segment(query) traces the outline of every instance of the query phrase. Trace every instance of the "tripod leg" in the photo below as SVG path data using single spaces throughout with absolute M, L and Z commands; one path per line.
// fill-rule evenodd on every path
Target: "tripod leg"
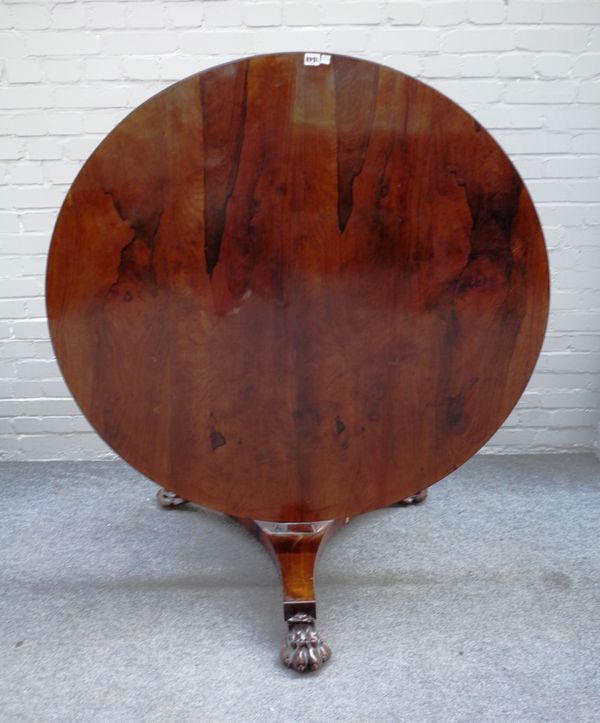
M 335 520 L 311 523 L 273 523 L 233 517 L 237 522 L 257 537 L 274 560 L 280 572 L 283 586 L 283 610 L 288 629 L 281 651 L 281 661 L 288 667 L 300 672 L 317 670 L 331 657 L 331 651 L 316 632 L 316 600 L 314 588 L 314 571 L 317 558 L 324 542 L 349 520 Z
M 170 509 L 180 507 L 189 501 L 178 496 L 175 492 L 162 488 L 156 493 L 156 498 L 160 506 L 166 509 Z
M 425 501 L 428 495 L 428 490 L 426 489 L 415 493 L 395 503 L 390 506 L 408 506 L 418 504 L 420 504 Z

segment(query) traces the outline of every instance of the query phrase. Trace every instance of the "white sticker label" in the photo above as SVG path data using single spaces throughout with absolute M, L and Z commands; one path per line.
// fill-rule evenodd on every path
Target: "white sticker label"
M 331 61 L 331 55 L 327 54 L 313 53 L 304 53 L 304 65 L 311 66 L 318 66 L 322 64 L 329 65 Z
M 305 53 L 304 58 L 304 65 L 316 66 L 320 65 L 320 59 L 321 57 L 319 53 Z

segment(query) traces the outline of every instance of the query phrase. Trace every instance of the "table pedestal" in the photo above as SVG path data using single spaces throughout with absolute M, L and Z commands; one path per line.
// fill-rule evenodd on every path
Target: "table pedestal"
M 316 631 L 316 596 L 314 586 L 314 571 L 319 554 L 327 540 L 339 529 L 349 522 L 350 518 L 313 522 L 271 522 L 231 516 L 233 520 L 253 534 L 258 539 L 274 561 L 280 572 L 283 590 L 283 611 L 288 630 L 280 654 L 283 664 L 299 672 L 317 671 L 331 656 L 331 650 Z M 189 502 L 174 492 L 161 488 L 156 495 L 159 503 L 164 509 L 174 509 Z M 424 490 L 402 500 L 396 505 L 403 506 L 424 502 L 428 492 Z

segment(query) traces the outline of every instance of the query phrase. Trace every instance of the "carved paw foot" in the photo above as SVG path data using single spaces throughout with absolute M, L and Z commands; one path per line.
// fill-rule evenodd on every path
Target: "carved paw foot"
M 281 661 L 287 666 L 299 672 L 305 672 L 317 670 L 331 657 L 331 650 L 323 641 L 315 630 L 315 620 L 312 616 L 302 613 L 298 613 L 287 620 L 289 628 L 286 638 L 281 650 Z
M 156 493 L 156 498 L 160 506 L 167 509 L 179 507 L 189 501 L 178 496 L 175 492 L 162 488 Z
M 392 506 L 407 506 L 417 504 L 424 502 L 428 494 L 428 490 L 423 490 L 411 495 L 396 503 Z

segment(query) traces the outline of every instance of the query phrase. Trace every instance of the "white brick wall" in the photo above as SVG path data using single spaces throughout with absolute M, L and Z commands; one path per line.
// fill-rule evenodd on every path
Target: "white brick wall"
M 547 338 L 537 370 L 518 407 L 484 450 L 504 453 L 583 450 L 592 448 L 600 407 L 600 15 L 600 0 L 343 0 L 141 0 L 102 1 L 0 0 L 0 459 L 103 458 L 111 454 L 80 415 L 57 371 L 47 333 L 42 295 L 45 260 L 55 215 L 78 168 L 97 143 L 132 108 L 171 82 L 212 65 L 249 53 L 306 49 L 355 54 L 384 63 L 423 79 L 460 103 L 492 131 L 512 157 L 529 186 L 543 222 L 550 253 L 553 287 L 552 309 Z

